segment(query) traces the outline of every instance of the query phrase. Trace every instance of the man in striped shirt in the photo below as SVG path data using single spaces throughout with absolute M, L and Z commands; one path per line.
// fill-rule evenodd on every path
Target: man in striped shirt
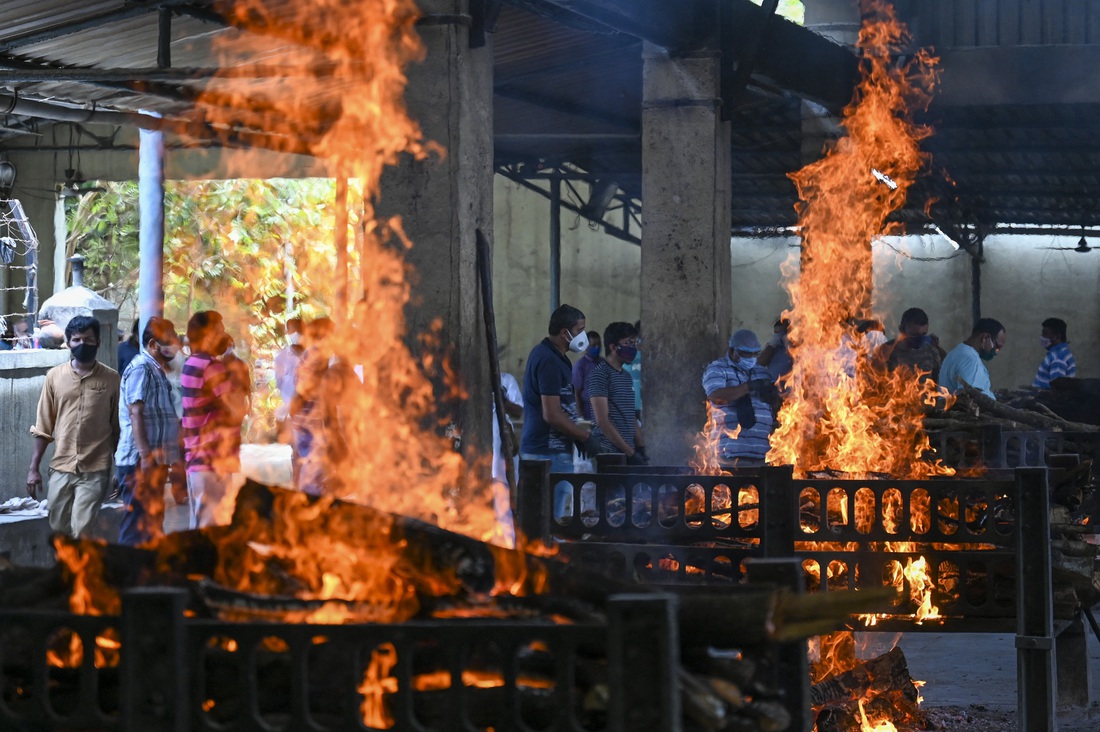
M 119 410 L 121 436 L 115 455 L 117 481 L 120 486 L 125 510 L 119 529 L 119 544 L 138 545 L 163 535 L 165 485 L 170 475 L 174 499 L 184 502 L 187 496 L 180 444 L 180 423 L 173 404 L 172 388 L 167 378 L 168 365 L 181 347 L 174 325 L 166 319 L 151 316 L 146 324 L 142 336 L 143 349 L 131 360 L 122 377 Z
M 1055 380 L 1061 378 L 1076 378 L 1076 364 L 1067 342 L 1067 325 L 1065 321 L 1057 318 L 1050 318 L 1042 322 L 1040 343 L 1046 349 L 1047 353 L 1040 366 L 1033 382 L 1033 386 L 1042 389 L 1050 389 Z
M 703 374 L 702 384 L 709 402 L 718 413 L 714 436 L 718 443 L 718 457 L 723 464 L 730 467 L 750 467 L 763 465 L 769 448 L 769 438 L 775 424 L 774 408 L 778 395 L 767 369 L 757 364 L 757 357 L 761 350 L 758 338 L 751 330 L 743 329 L 735 332 L 730 339 L 727 354 L 709 365 Z
M 203 311 L 194 314 L 189 321 L 187 333 L 192 352 L 183 367 L 181 378 L 183 413 L 182 424 L 187 466 L 187 482 L 191 508 L 191 529 L 216 524 L 230 508 L 221 506 L 234 475 L 240 472 L 239 456 L 240 430 L 246 411 L 245 399 L 234 389 L 226 368 L 214 355 L 226 351 L 228 340 L 221 315 L 215 311 Z
M 630 373 L 624 369 L 624 365 L 633 362 L 638 354 L 636 328 L 628 322 L 613 322 L 605 329 L 603 341 L 606 345 L 606 358 L 595 367 L 588 378 L 588 387 L 592 408 L 599 434 L 601 452 L 616 452 L 626 454 L 629 464 L 647 464 L 641 432 L 638 427 L 633 379 Z

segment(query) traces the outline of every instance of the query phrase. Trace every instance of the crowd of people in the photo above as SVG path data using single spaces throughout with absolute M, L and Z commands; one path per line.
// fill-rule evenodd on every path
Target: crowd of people
M 602 334 L 588 330 L 584 314 L 574 306 L 562 305 L 551 315 L 547 337 L 532 350 L 528 358 L 522 386 L 523 429 L 519 455 L 525 459 L 549 460 L 552 472 L 574 472 L 576 455 L 595 455 L 607 452 L 623 453 L 631 464 L 647 464 L 641 417 L 641 392 L 630 369 L 639 367 L 640 323 L 611 322 Z M 775 321 L 771 338 L 763 345 L 753 330 L 739 329 L 731 335 L 725 355 L 709 364 L 702 375 L 702 388 L 713 414 L 712 434 L 721 464 L 731 467 L 750 467 L 764 464 L 782 401 L 790 386 L 788 379 L 794 366 L 789 320 L 781 318 Z M 906 371 L 919 381 L 929 381 L 953 394 L 969 386 L 995 399 L 987 365 L 1005 346 L 1006 328 L 993 318 L 980 318 L 967 338 L 947 353 L 930 330 L 928 314 L 918 307 L 903 312 L 896 337 L 887 340 L 882 323 L 873 319 L 849 319 L 837 351 L 842 370 L 855 377 L 859 357 L 879 373 Z M 1042 323 L 1040 342 L 1047 352 L 1032 384 L 1039 389 L 1053 388 L 1058 379 L 1076 377 L 1076 365 L 1069 347 L 1066 321 L 1051 317 Z M 569 352 L 581 354 L 573 364 L 568 357 Z
M 213 310 L 193 314 L 183 339 L 169 319 L 149 317 L 138 340 L 136 323 L 129 338 L 119 346 L 121 373 L 98 361 L 101 325 L 93 316 L 72 317 L 63 331 L 71 359 L 47 372 L 32 429 L 34 445 L 26 484 L 31 498 L 46 497 L 51 529 L 74 536 L 89 534 L 113 480 L 125 507 L 118 538 L 121 544 L 138 545 L 163 534 L 166 486 L 177 503 L 189 503 L 191 528 L 211 525 L 232 486 L 239 484 L 241 432 L 251 392 L 250 369 L 232 354 L 233 339 L 226 333 L 222 316 Z M 44 482 L 40 464 L 50 442 L 55 448 Z
M 183 338 L 166 318 L 149 317 L 139 337 L 137 323 L 119 347 L 119 372 L 98 362 L 100 323 L 90 316 L 73 317 L 63 331 L 70 360 L 48 371 L 38 405 L 27 485 L 30 497 L 47 497 L 51 528 L 75 536 L 87 535 L 112 484 L 119 490 L 125 509 L 118 542 L 136 546 L 163 532 L 166 487 L 177 504 L 188 504 L 192 529 L 213 524 L 239 481 L 241 436 L 252 393 L 250 368 L 237 355 L 220 313 L 206 310 L 192 315 Z M 640 392 L 641 323 L 611 322 L 602 333 L 587 331 L 584 313 L 568 304 L 551 313 L 547 336 L 529 353 L 522 382 L 502 373 L 506 425 L 523 416 L 519 458 L 551 461 L 551 472 L 574 472 L 576 455 L 589 460 L 602 453 L 621 453 L 630 464 L 647 465 Z M 291 442 L 293 482 L 313 495 L 338 490 L 339 472 L 325 469 L 347 451 L 334 417 L 346 380 L 363 376 L 332 355 L 333 321 L 324 317 L 305 323 L 296 317 L 286 323 L 287 344 L 274 357 L 274 380 L 283 402 L 275 414 Z M 725 354 L 708 365 L 702 375 L 702 389 L 710 405 L 719 460 L 728 467 L 763 465 L 798 349 L 791 349 L 789 321 L 779 318 L 766 345 L 748 328 L 732 333 Z M 895 337 L 887 341 L 880 322 L 851 320 L 842 345 L 844 368 L 854 374 L 856 357 L 869 358 L 871 366 L 883 372 L 905 370 L 952 393 L 969 386 L 995 399 L 987 365 L 1005 346 L 1006 330 L 996 319 L 980 318 L 967 339 L 945 353 L 920 307 L 904 311 Z M 1077 374 L 1064 320 L 1050 318 L 1042 322 L 1040 342 L 1047 351 L 1032 385 L 1043 390 Z M 505 459 L 495 417 L 493 482 L 505 485 Z M 46 481 L 40 464 L 50 442 L 55 446 Z M 498 502 L 498 511 L 508 511 L 506 490 Z

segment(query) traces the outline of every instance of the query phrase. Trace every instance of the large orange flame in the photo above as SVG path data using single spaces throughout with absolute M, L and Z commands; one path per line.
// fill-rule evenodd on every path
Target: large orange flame
M 314 155 L 337 181 L 337 192 L 347 191 L 348 221 L 339 221 L 334 241 L 309 241 L 309 249 L 334 252 L 328 260 L 336 263 L 331 312 L 338 328 L 331 337 L 314 339 L 305 356 L 321 375 L 316 393 L 318 443 L 317 458 L 334 495 L 480 537 L 492 536 L 495 523 L 487 488 L 453 448 L 435 413 L 439 397 L 433 390 L 432 375 L 451 386 L 451 396 L 462 394 L 457 378 L 437 356 L 414 356 L 407 345 L 403 310 L 411 297 L 409 269 L 401 255 L 411 244 L 397 219 L 377 220 L 374 209 L 383 170 L 406 155 L 419 159 L 444 151 L 424 139 L 404 106 L 405 66 L 424 57 L 414 26 L 419 13 L 413 0 L 290 0 L 275 7 L 262 0 L 243 0 L 223 9 L 234 27 L 248 31 L 219 46 L 225 58 L 273 56 L 289 71 L 284 78 L 255 80 L 229 73 L 211 80 L 198 104 L 206 120 L 216 126 L 243 125 L 265 136 L 268 147 Z M 317 554 L 316 537 L 302 537 L 301 552 Z M 250 152 L 237 152 L 236 169 L 247 170 Z M 439 331 L 416 335 L 411 340 L 442 341 Z
M 871 243 L 888 231 L 888 215 L 902 205 L 924 159 L 918 143 L 932 132 L 912 122 L 910 109 L 927 106 L 935 79 L 934 58 L 921 51 L 904 64 L 895 63 L 895 52 L 908 40 L 890 5 L 875 2 L 859 36 L 865 71 L 853 101 L 844 111 L 843 123 L 847 133 L 824 158 L 791 175 L 802 199 L 798 207 L 802 244 L 801 264 L 790 262 L 783 273 L 793 308 L 783 314 L 791 320 L 790 338 L 794 368 L 787 380 L 789 394 L 781 410 L 768 461 L 773 464 L 792 464 L 800 474 L 828 470 L 858 475 L 881 473 L 901 477 L 952 473 L 951 469 L 921 460 L 930 445 L 920 426 L 924 408 L 937 397 L 934 385 L 920 382 L 909 373 L 883 374 L 871 366 L 871 354 L 852 326 L 855 319 L 871 317 L 873 293 Z

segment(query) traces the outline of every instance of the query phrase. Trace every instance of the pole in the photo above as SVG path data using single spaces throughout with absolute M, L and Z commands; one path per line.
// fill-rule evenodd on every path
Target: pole
M 561 305 L 561 227 L 560 223 L 561 213 L 561 177 L 555 174 L 550 180 L 550 228 L 549 232 L 550 244 L 550 307 L 551 313 Z
M 140 133 L 139 156 L 139 215 L 140 223 L 139 246 L 139 333 L 143 331 L 150 316 L 163 316 L 164 180 L 163 166 L 164 148 L 163 132 L 141 129 Z
M 976 325 L 981 318 L 981 266 L 984 253 L 984 237 L 978 236 L 976 243 L 976 253 L 972 254 L 971 260 L 972 292 L 972 313 L 973 323 Z

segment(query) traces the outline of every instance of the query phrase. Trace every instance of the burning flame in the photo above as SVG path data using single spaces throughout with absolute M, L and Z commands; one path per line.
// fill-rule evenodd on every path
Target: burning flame
M 861 732 L 897 732 L 897 727 L 888 719 L 879 719 L 873 724 L 869 723 L 864 707 L 864 701 L 861 699 L 858 704 L 859 708 L 861 724 Z
M 71 578 L 73 588 L 69 600 L 69 610 L 78 615 L 107 616 L 119 616 L 121 612 L 121 598 L 117 591 L 105 580 L 103 558 L 100 552 L 88 549 L 82 540 L 72 540 L 59 535 L 53 540 L 58 562 L 64 566 L 67 573 Z M 60 640 L 64 648 L 58 647 L 47 652 L 48 663 L 54 667 L 77 668 L 84 663 L 84 646 L 78 634 L 70 631 L 68 638 Z M 121 647 L 116 629 L 110 628 L 95 638 L 94 663 L 97 669 L 118 666 Z
M 907 372 L 884 373 L 873 366 L 870 348 L 853 327 L 856 319 L 870 317 L 873 293 L 871 243 L 887 231 L 887 216 L 902 205 L 925 157 L 918 142 L 932 132 L 911 122 L 910 108 L 927 106 L 935 80 L 935 59 L 922 50 L 902 66 L 895 63 L 896 51 L 907 42 L 907 34 L 887 3 L 875 2 L 859 36 L 865 72 L 852 103 L 844 111 L 843 123 L 847 133 L 824 158 L 791 175 L 802 200 L 798 206 L 802 243 L 801 267 L 790 261 L 783 274 L 793 308 L 782 315 L 791 319 L 790 338 L 794 367 L 785 386 L 789 393 L 781 409 L 768 458 L 771 464 L 793 464 L 801 476 L 815 471 L 837 471 L 858 476 L 880 473 L 904 478 L 953 473 L 951 469 L 922 459 L 931 446 L 921 428 L 923 412 L 938 396 L 935 386 Z
M 715 476 L 722 475 L 731 475 L 722 465 L 719 456 L 720 441 L 725 437 L 736 439 L 742 429 L 739 424 L 732 430 L 726 430 L 722 411 L 715 407 L 709 400 L 705 403 L 707 414 L 707 420 L 703 429 L 696 437 L 693 449 L 695 453 L 689 464 L 695 474 Z
M 382 172 L 406 154 L 416 159 L 445 154 L 437 144 L 426 142 L 404 106 L 405 65 L 423 59 L 424 52 L 414 26 L 419 13 L 414 0 L 291 0 L 274 11 L 263 0 L 244 0 L 223 8 L 232 25 L 251 33 L 235 34 L 219 47 L 227 59 L 276 53 L 287 76 L 275 79 L 248 79 L 229 72 L 210 81 L 198 104 L 205 121 L 216 129 L 241 125 L 264 137 L 267 147 L 318 157 L 347 198 L 349 216 L 332 241 L 308 241 L 308 250 L 333 252 L 329 260 L 337 263 L 330 305 L 337 332 L 309 344 L 305 358 L 325 374 L 319 402 L 327 416 L 317 428 L 329 450 L 320 456 L 320 469 L 332 482 L 325 488 L 341 498 L 420 519 L 475 536 L 491 537 L 495 525 L 487 479 L 475 478 L 434 414 L 439 401 L 431 379 L 447 384 L 450 398 L 463 395 L 459 378 L 439 356 L 413 354 L 407 345 L 403 309 L 411 298 L 410 271 L 401 254 L 411 246 L 398 218 L 380 220 L 375 214 Z M 319 554 L 325 538 L 302 536 L 302 554 Z M 423 343 L 443 340 L 439 325 L 432 333 L 411 334 Z M 246 171 L 250 153 L 240 152 L 235 165 Z

